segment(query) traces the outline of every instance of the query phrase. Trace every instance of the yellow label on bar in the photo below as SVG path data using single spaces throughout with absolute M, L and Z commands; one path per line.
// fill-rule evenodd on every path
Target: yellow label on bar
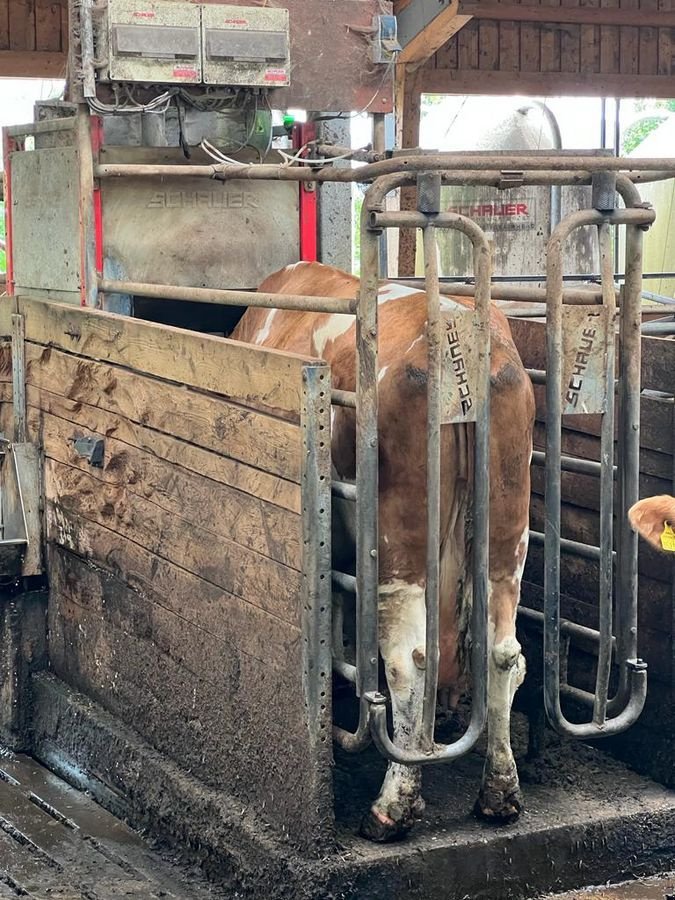
M 664 550 L 668 551 L 675 552 L 675 533 L 672 525 L 665 521 L 664 525 L 664 529 L 661 535 L 661 544 Z

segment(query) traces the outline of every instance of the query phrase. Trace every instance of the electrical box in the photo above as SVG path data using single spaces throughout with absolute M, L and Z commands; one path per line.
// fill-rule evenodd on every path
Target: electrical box
M 290 83 L 289 21 L 288 10 L 269 7 L 248 7 L 210 4 L 201 7 L 202 15 L 202 78 L 205 83 L 238 86 L 282 87 Z
M 158 83 L 199 83 L 201 79 L 201 50 L 200 7 L 195 4 L 162 0 L 108 0 L 109 79 L 115 81 Z

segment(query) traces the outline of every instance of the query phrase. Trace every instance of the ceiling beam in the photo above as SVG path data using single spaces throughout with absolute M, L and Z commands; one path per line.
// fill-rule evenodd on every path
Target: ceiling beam
M 34 51 L 0 50 L 0 77 L 11 77 L 24 78 L 29 77 L 58 79 L 65 78 L 67 57 L 65 53 Z
M 419 0 L 403 0 L 395 7 L 398 25 L 398 37 L 403 49 L 398 55 L 397 63 L 403 65 L 421 66 L 438 50 L 444 45 L 471 19 L 471 15 L 458 15 L 459 0 Z
M 649 10 L 645 9 L 629 9 L 588 7 L 514 6 L 476 0 L 461 1 L 459 12 L 463 15 L 469 15 L 477 19 L 485 19 L 546 24 L 572 24 L 605 25 L 640 27 L 675 27 L 675 12 Z

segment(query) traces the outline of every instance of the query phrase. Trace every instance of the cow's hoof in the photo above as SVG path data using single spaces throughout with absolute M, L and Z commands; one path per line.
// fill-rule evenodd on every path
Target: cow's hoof
M 371 808 L 362 819 L 360 829 L 361 836 L 373 842 L 380 843 L 387 843 L 405 839 L 413 824 L 412 820 L 397 822 L 381 813 L 376 813 Z
M 474 814 L 480 819 L 499 825 L 506 825 L 511 824 L 518 820 L 523 808 L 522 796 L 517 783 L 509 788 L 482 788 L 474 808 Z

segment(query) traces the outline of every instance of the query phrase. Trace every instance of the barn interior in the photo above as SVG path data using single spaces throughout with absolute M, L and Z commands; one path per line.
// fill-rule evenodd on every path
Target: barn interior
M 626 490 L 645 495 L 674 492 L 673 324 L 659 300 L 672 299 L 670 213 L 675 162 L 663 148 L 616 166 L 619 98 L 672 98 L 675 13 L 669 0 L 425 3 L 420 0 L 230 4 L 111 0 L 106 4 L 0 0 L 0 78 L 66 78 L 65 97 L 36 103 L 32 119 L 3 129 L 4 201 L 8 263 L 0 313 L 0 412 L 3 527 L 0 555 L 0 896 L 162 896 L 520 898 L 666 871 L 675 864 L 674 578 L 673 559 L 631 539 L 621 518 Z M 471 815 L 485 751 L 483 738 L 460 760 L 424 767 L 426 810 L 405 842 L 376 846 L 358 836 L 359 821 L 382 781 L 386 760 L 373 743 L 357 754 L 346 751 L 365 713 L 353 690 L 359 659 L 332 661 L 330 584 L 350 590 L 361 572 L 330 573 L 331 465 L 321 434 L 330 430 L 329 365 L 227 340 L 265 276 L 287 264 L 314 258 L 350 270 L 358 246 L 362 270 L 423 285 L 424 252 L 415 227 L 385 226 L 400 213 L 475 217 L 494 245 L 492 297 L 504 307 L 537 398 L 528 553 L 518 630 L 529 672 L 516 700 L 512 737 L 527 806 L 519 822 L 498 829 Z M 616 439 L 604 425 L 614 373 L 585 415 L 561 414 L 558 666 L 566 724 L 598 725 L 597 683 L 606 682 L 599 727 L 574 741 L 546 726 L 544 647 L 551 510 L 545 500 L 551 422 L 546 383 L 551 361 L 547 316 L 547 248 L 554 228 L 578 210 L 596 211 L 603 188 L 611 194 L 609 223 L 651 199 L 657 212 L 636 283 L 632 220 L 617 230 L 609 274 L 590 226 L 573 234 L 562 254 L 567 306 L 639 301 L 639 326 L 621 363 Z M 423 111 L 440 95 L 600 98 L 597 143 L 561 146 L 547 103 L 521 100 L 511 119 L 530 119 L 530 129 L 505 125 L 498 145 L 490 122 L 461 130 L 445 157 L 421 144 Z M 354 223 L 355 161 L 381 173 L 445 172 L 443 186 L 407 175 L 379 210 L 382 234 Z M 465 245 L 446 231 L 439 236 L 442 291 L 478 297 L 480 280 Z M 636 602 L 615 603 L 614 631 L 602 600 L 603 516 L 615 519 L 616 578 Z M 608 738 L 606 726 L 643 676 L 648 664 L 647 700 L 635 720 Z M 472 716 L 470 705 L 437 725 L 436 740 L 445 746 L 460 738 Z M 369 117 L 367 147 L 353 148 L 346 120 L 359 110 Z M 633 487 L 606 491 L 613 464 L 632 472 Z M 616 209 L 617 174 L 631 183 Z M 473 181 L 463 176 L 462 153 L 474 159 Z M 362 404 L 333 392 L 333 403 Z

